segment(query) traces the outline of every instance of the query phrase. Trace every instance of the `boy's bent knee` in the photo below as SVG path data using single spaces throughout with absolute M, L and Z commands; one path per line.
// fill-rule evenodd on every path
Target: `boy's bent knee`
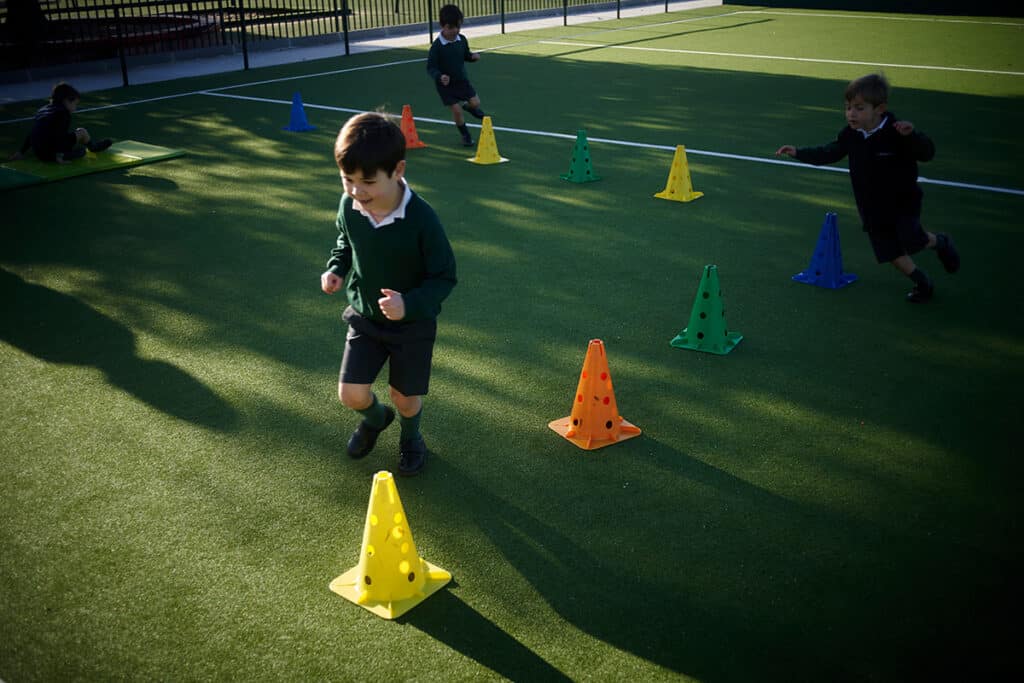
M 338 388 L 338 397 L 340 402 L 347 407 L 356 410 L 361 410 L 369 407 L 372 403 L 372 392 L 369 385 L 360 385 L 339 383 Z

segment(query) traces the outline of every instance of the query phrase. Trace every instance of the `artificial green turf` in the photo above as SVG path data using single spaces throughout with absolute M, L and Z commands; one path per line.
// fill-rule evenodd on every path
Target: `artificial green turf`
M 674 147 L 768 157 L 779 145 L 823 143 L 842 126 L 842 86 L 867 67 L 727 59 L 693 54 L 568 48 L 528 41 L 603 31 L 578 41 L 871 61 L 873 44 L 892 46 L 885 62 L 958 64 L 1020 72 L 1021 54 L 1002 50 L 1008 27 L 857 20 L 872 41 L 833 40 L 837 19 L 745 14 L 645 29 L 651 18 L 474 40 L 474 48 L 526 43 L 488 53 L 469 69 L 496 126 L 567 134 L 563 139 L 498 129 L 501 166 L 470 165 L 451 124 L 418 123 L 426 149 L 410 151 L 408 178 L 440 213 L 457 254 L 460 282 L 443 311 L 423 428 L 434 455 L 422 477 L 397 482 L 419 552 L 456 580 L 395 623 L 382 620 L 329 592 L 327 583 L 357 562 L 372 474 L 396 466 L 397 430 L 390 430 L 365 462 L 344 459 L 343 444 L 357 420 L 334 399 L 342 343 L 341 302 L 318 291 L 340 189 L 330 144 L 346 113 L 312 107 L 413 109 L 418 117 L 446 118 L 420 62 L 225 90 L 282 104 L 199 94 L 90 112 L 89 106 L 416 58 L 424 51 L 407 50 L 90 94 L 75 117 L 90 128 L 186 149 L 183 159 L 6 193 L 0 264 L 0 443 L 0 678 L 9 681 L 74 679 L 585 680 L 897 680 L 983 677 L 1011 659 L 999 619 L 1016 613 L 1020 543 L 1018 434 L 1022 346 L 1017 261 L 1022 245 L 1019 195 L 926 185 L 925 225 L 954 235 L 965 259 L 962 272 L 947 277 L 930 253 L 920 259 L 939 284 L 935 302 L 916 308 L 903 303 L 904 278 L 874 263 L 843 174 L 691 154 L 691 177 L 705 197 L 686 205 L 652 198 L 664 187 Z M 928 177 L 1021 189 L 1021 77 L 886 68 L 895 85 L 893 109 L 933 136 L 940 154 L 921 170 Z M 582 452 L 546 428 L 547 421 L 568 415 L 587 340 L 604 339 L 620 410 L 644 435 L 596 452 Z M 724 358 L 671 348 L 668 341 L 686 325 L 702 268 L 717 264 L 730 328 L 745 336 Z M 808 263 L 825 211 L 838 211 L 845 267 L 861 278 L 836 292 L 790 281 Z M 563 182 L 578 127 L 596 136 L 659 145 L 669 149 L 590 143 L 599 183 Z M 316 132 L 282 132 L 298 89 Z M 0 125 L 0 141 L 16 146 L 25 123 Z M 0 121 L 29 114 L 34 104 L 3 108 Z M 724 13 L 717 8 L 668 16 L 669 20 Z

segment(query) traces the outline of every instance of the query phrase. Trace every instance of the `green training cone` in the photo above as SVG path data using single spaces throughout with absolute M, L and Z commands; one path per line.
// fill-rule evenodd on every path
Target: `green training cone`
M 671 346 L 723 355 L 728 354 L 743 338 L 741 334 L 728 331 L 716 265 L 705 265 L 687 327 L 670 341 Z
M 571 159 L 569 173 L 559 176 L 563 179 L 571 182 L 580 183 L 595 181 L 601 179 L 594 172 L 585 130 L 578 128 L 577 137 Z

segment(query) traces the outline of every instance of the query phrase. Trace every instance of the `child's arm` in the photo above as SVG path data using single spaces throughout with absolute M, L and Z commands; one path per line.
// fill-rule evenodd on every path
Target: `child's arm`
M 923 133 L 916 131 L 912 122 L 906 121 L 896 121 L 892 125 L 900 135 L 907 138 L 913 155 L 916 160 L 926 162 L 931 160 L 935 154 L 935 148 L 934 144 L 928 136 Z
M 345 277 L 351 267 L 352 260 L 351 249 L 341 219 L 337 223 L 339 233 L 335 247 L 331 250 L 331 256 L 327 263 L 327 268 L 321 276 L 321 289 L 328 294 L 332 294 L 340 290 L 343 286 Z
M 23 159 L 32 145 L 31 138 L 31 134 L 27 134 L 19 150 L 11 154 L 8 158 L 10 160 L 18 160 Z
M 839 137 L 835 141 L 822 146 L 798 148 L 792 145 L 783 145 L 775 152 L 775 156 L 787 155 L 805 163 L 816 165 L 830 164 L 840 160 L 846 156 L 847 152 Z
M 440 69 L 440 51 L 439 44 L 436 40 L 431 46 L 428 53 L 427 66 L 426 68 L 428 73 L 434 81 L 443 85 L 447 85 L 447 83 L 441 81 L 444 77 Z
M 437 316 L 441 308 L 441 304 L 457 283 L 455 257 L 443 228 L 439 221 L 423 233 L 422 238 L 423 267 L 424 275 L 419 286 L 400 295 L 404 316 L 419 319 Z

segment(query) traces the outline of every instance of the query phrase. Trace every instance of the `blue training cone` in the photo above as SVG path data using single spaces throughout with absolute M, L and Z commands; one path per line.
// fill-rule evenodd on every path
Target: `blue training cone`
M 839 233 L 837 225 L 837 215 L 833 212 L 827 212 L 819 236 L 818 241 L 808 268 L 792 277 L 795 281 L 831 289 L 837 289 L 850 284 L 858 279 L 857 275 L 843 272 Z
M 304 110 L 303 103 L 299 92 L 295 92 L 292 102 L 290 122 L 288 126 L 281 129 L 286 131 L 301 132 L 314 130 L 317 128 L 309 124 Z

